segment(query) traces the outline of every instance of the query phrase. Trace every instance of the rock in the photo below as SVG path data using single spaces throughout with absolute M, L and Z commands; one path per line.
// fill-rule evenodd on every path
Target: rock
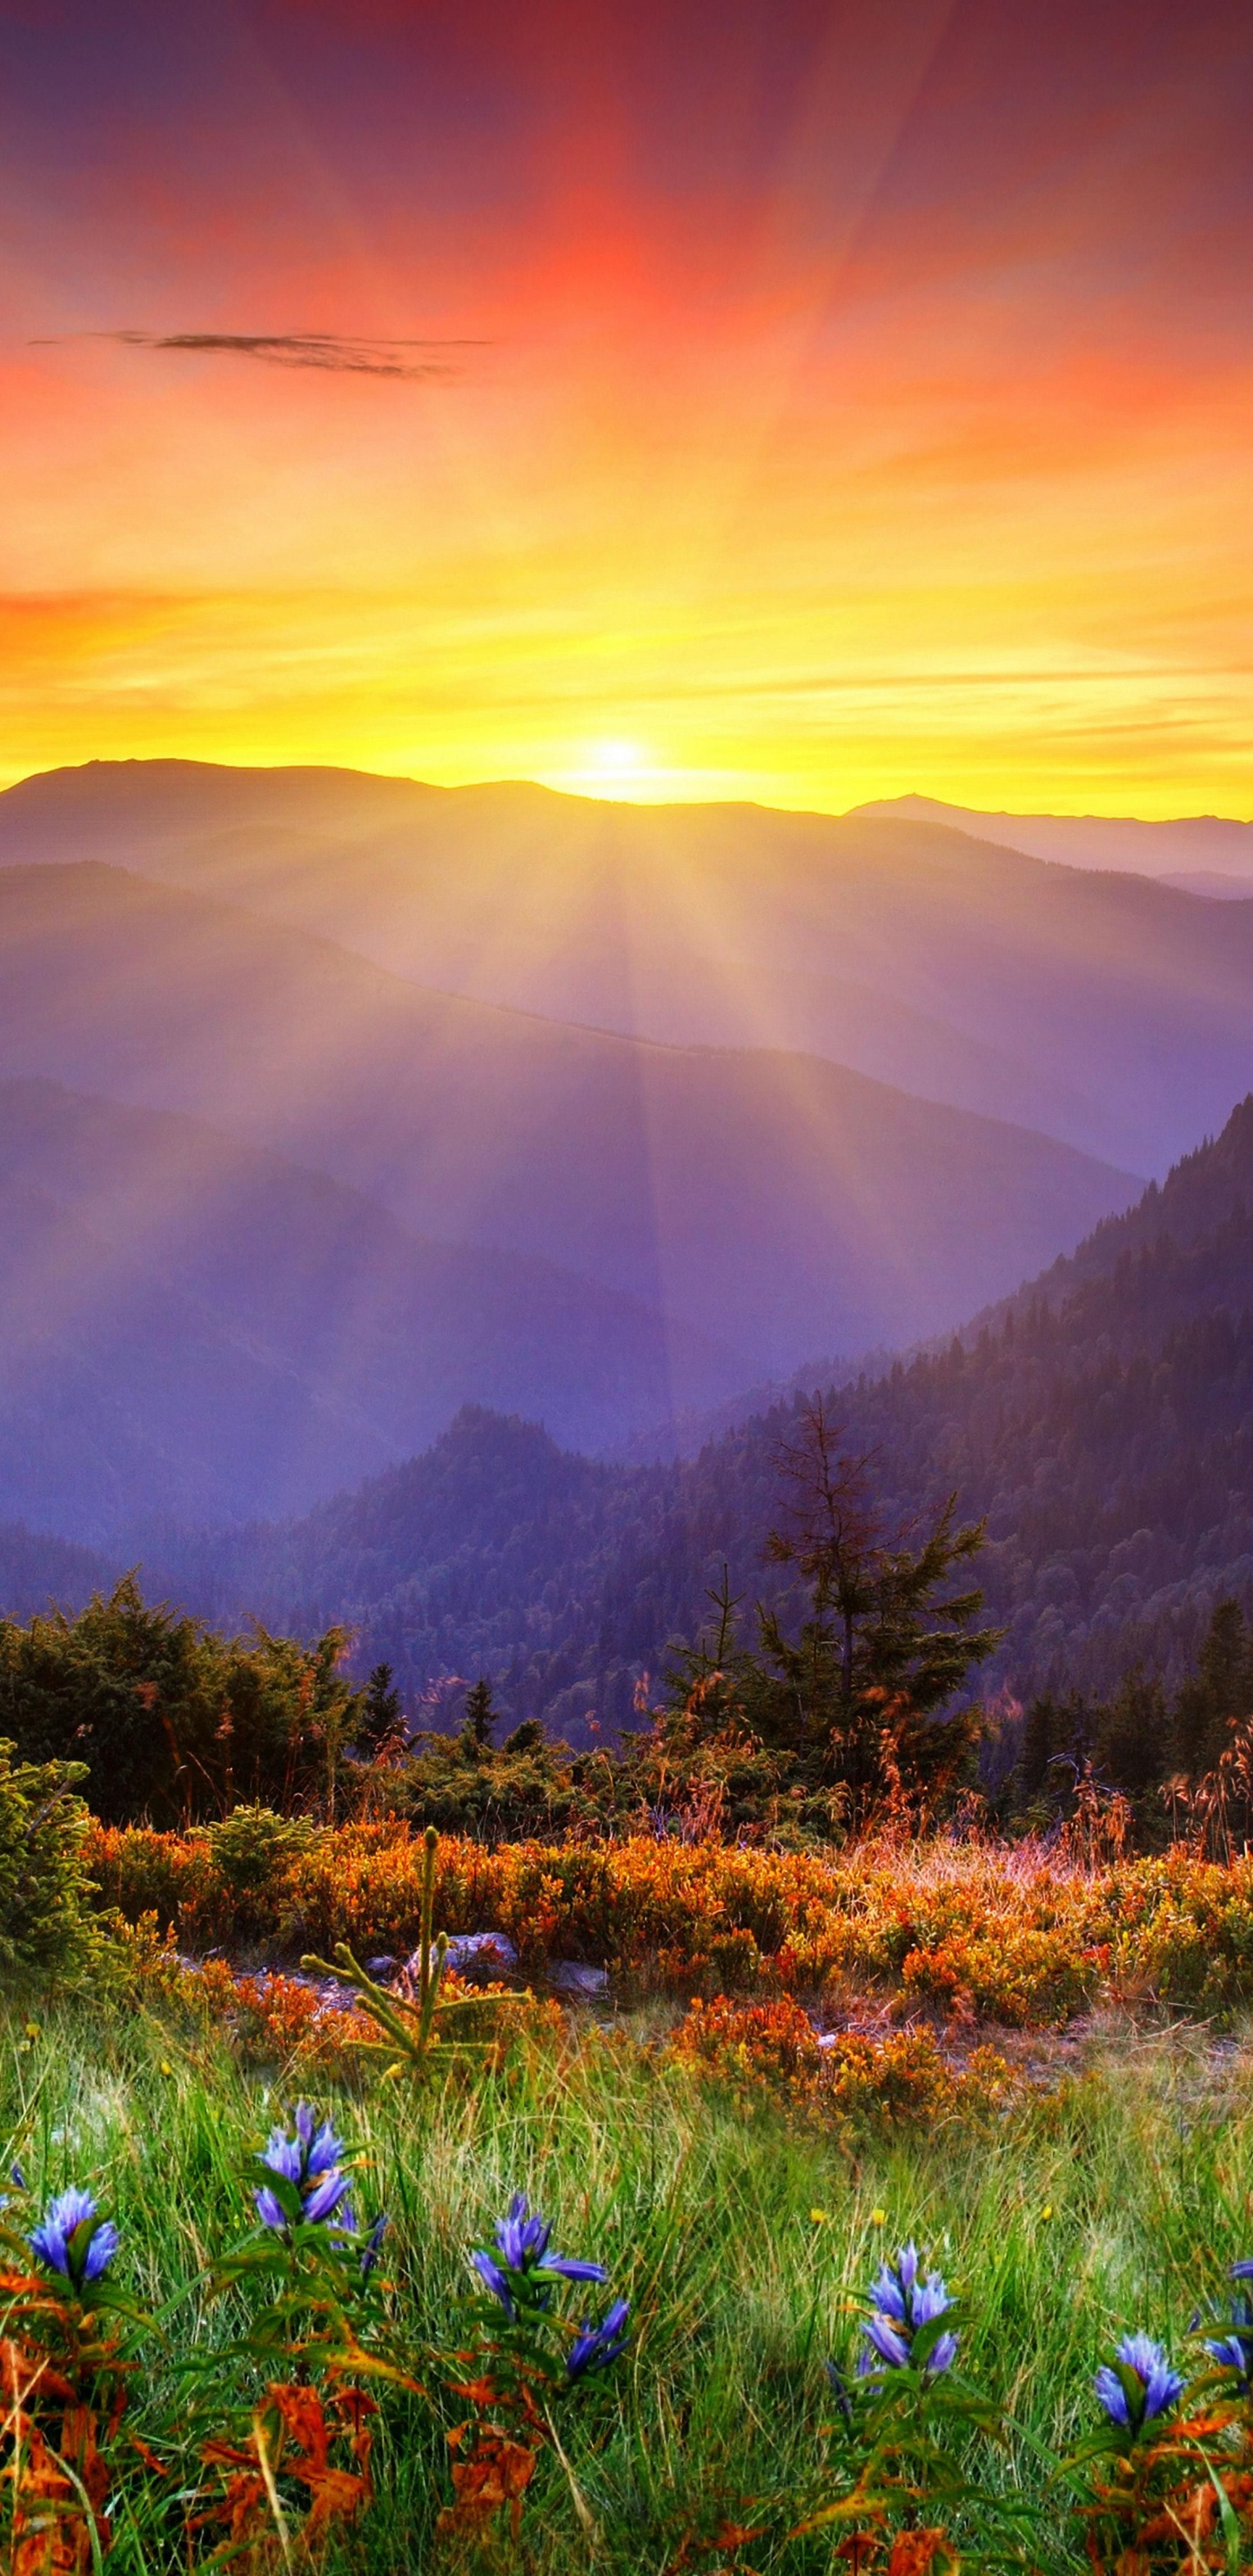
M 610 1983 L 609 1974 L 605 1969 L 579 1962 L 569 1961 L 555 1961 L 548 1963 L 547 1982 L 558 1992 L 590 1999 L 602 1997 L 608 1992 Z
M 381 1954 L 367 1960 L 365 1964 L 368 1974 L 375 1980 L 386 1977 L 387 1973 L 397 1965 L 394 1954 Z
M 508 1936 L 497 1930 L 449 1937 L 446 1951 L 446 1965 L 462 1978 L 487 1980 L 517 1971 L 519 1954 Z M 415 1983 L 420 1976 L 420 1954 L 415 1952 L 406 1963 L 405 1974 Z

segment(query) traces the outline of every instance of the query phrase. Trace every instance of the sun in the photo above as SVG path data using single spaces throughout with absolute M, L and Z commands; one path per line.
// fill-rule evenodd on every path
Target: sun
M 636 741 L 620 738 L 600 740 L 590 748 L 589 769 L 606 780 L 625 780 L 641 776 L 652 766 L 645 748 Z

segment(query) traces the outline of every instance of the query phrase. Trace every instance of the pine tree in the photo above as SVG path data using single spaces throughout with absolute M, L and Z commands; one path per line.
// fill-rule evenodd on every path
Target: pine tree
M 743 1697 L 747 1720 L 765 1744 L 788 1749 L 800 1774 L 817 1785 L 838 1782 L 847 1790 L 849 1821 L 857 1822 L 894 1786 L 915 1802 L 931 1800 L 955 1779 L 978 1733 L 970 1713 L 939 1714 L 997 1639 L 996 1630 L 976 1627 L 984 1596 L 974 1585 L 939 1597 L 952 1571 L 973 1559 L 983 1542 L 983 1524 L 954 1528 L 955 1498 L 951 1498 L 920 1546 L 909 1545 L 909 1531 L 890 1533 L 869 1500 L 869 1459 L 842 1455 L 837 1431 L 820 1397 L 802 1410 L 800 1440 L 781 1451 L 780 1462 L 791 1494 L 786 1526 L 771 1533 L 767 1553 L 775 1563 L 795 1566 L 808 1591 L 809 1607 L 794 1638 L 777 1610 L 759 1609 L 760 1655 Z
M 468 1693 L 465 1705 L 463 1734 L 479 1750 L 490 1747 L 497 1717 L 491 1685 L 482 1675 Z
M 388 1744 L 394 1744 L 405 1732 L 400 1692 L 394 1686 L 393 1668 L 384 1660 L 372 1669 L 362 1698 L 358 1744 L 368 1757 L 376 1758 Z
M 1174 1707 L 1175 1754 L 1180 1769 L 1195 1782 L 1213 1768 L 1226 1746 L 1230 1724 L 1253 1714 L 1253 1640 L 1243 1608 L 1233 1597 L 1218 1601 L 1199 1655 L 1197 1673 L 1181 1685 Z

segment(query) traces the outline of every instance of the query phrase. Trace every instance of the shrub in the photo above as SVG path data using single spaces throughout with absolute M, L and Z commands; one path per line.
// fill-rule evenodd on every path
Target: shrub
M 64 1971 L 81 1961 L 91 1946 L 94 1929 L 90 1901 L 94 1893 L 84 1856 L 91 1819 L 76 1789 L 86 1775 L 84 1765 L 58 1762 L 32 1763 L 15 1761 L 13 1743 L 0 1738 L 0 1967 L 50 1973 Z
M 950 2068 L 930 2031 L 922 2027 L 879 2040 L 850 2031 L 820 2037 L 805 2012 L 789 1998 L 745 2006 L 723 1998 L 693 2003 L 670 2048 L 672 2062 L 690 2067 L 745 2096 L 761 2091 L 805 2111 L 830 2117 L 849 2135 L 867 2129 L 933 2125 L 960 2112 L 983 2112 L 1009 2099 L 1014 2086 L 1010 2068 L 990 2050 L 977 2051 L 967 2070 Z

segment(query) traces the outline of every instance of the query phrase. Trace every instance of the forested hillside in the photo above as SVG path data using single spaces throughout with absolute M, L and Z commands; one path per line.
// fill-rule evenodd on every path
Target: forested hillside
M 1174 1680 L 1195 1658 L 1214 1603 L 1226 1594 L 1253 1599 L 1253 1098 L 1216 1141 L 1189 1158 L 1127 1218 L 1104 1226 L 1080 1254 L 953 1344 L 842 1391 L 835 1402 L 850 1452 L 870 1456 L 873 1487 L 889 1519 L 926 1511 L 955 1490 L 961 1515 L 989 1519 L 982 1569 L 991 1613 L 1008 1634 L 982 1675 L 985 1689 L 1077 1685 L 1108 1692 L 1139 1656 Z M 782 1403 L 676 1464 L 621 1469 L 562 1454 L 538 1429 L 467 1410 L 429 1453 L 296 1524 L 184 1548 L 168 1563 L 168 1578 L 213 1617 L 254 1609 L 311 1630 L 342 1614 L 360 1627 L 362 1666 L 386 1655 L 413 1699 L 448 1675 L 491 1672 L 510 1715 L 540 1716 L 578 1741 L 585 1723 L 621 1724 L 642 1671 L 655 1671 L 669 1639 L 696 1634 L 725 1560 L 736 1594 L 786 1602 L 787 1571 L 762 1564 L 762 1544 L 778 1506 L 777 1450 L 796 1408 Z

